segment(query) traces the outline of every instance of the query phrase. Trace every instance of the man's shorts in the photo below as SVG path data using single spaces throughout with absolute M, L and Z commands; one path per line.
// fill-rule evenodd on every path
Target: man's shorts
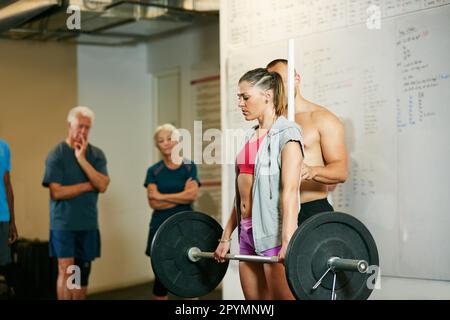
M 11 254 L 10 247 L 8 243 L 9 235 L 9 227 L 10 223 L 8 222 L 2 222 L 4 221 L 0 222 L 0 266 L 3 266 L 11 263 Z
M 95 230 L 76 231 L 64 230 L 50 230 L 49 252 L 51 257 L 64 258 L 74 258 L 85 261 L 91 261 L 100 256 L 100 251 L 101 243 L 99 229 Z
M 249 218 L 241 219 L 240 226 L 240 237 L 239 241 L 240 249 L 240 254 L 245 255 L 256 255 L 253 235 L 252 230 L 252 221 L 251 217 Z M 281 246 L 277 246 L 277 247 L 266 250 L 262 252 L 262 255 L 268 257 L 277 256 L 280 250 L 281 250 Z
M 327 198 L 323 198 L 325 199 L 321 199 L 308 202 L 304 203 L 301 204 L 301 209 L 298 216 L 298 226 L 299 226 L 309 218 L 319 213 L 331 211 L 334 211 L 334 209 L 328 201 Z

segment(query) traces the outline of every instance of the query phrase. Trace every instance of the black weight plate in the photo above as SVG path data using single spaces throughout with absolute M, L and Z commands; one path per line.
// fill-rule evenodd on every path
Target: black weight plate
M 188 298 L 206 295 L 217 287 L 224 277 L 228 267 L 228 261 L 222 263 L 218 263 L 213 259 L 203 258 L 196 262 L 192 262 L 188 257 L 189 248 L 196 247 L 205 252 L 214 252 L 217 247 L 218 243 L 223 231 L 222 227 L 212 218 L 204 213 L 187 211 L 178 213 L 166 220 L 158 229 L 154 237 L 151 247 L 151 261 L 153 270 L 155 274 L 168 291 L 178 296 Z
M 379 265 L 378 251 L 374 240 L 368 229 L 356 217 L 340 212 L 324 212 L 311 217 L 300 226 L 294 234 L 289 244 L 285 262 L 287 279 L 292 292 L 298 299 L 331 300 L 333 280 L 333 273 L 329 272 L 323 279 L 321 285 L 315 290 L 311 289 L 328 268 L 327 263 L 329 258 L 336 256 L 341 258 L 350 259 L 366 260 L 369 265 Z M 340 300 L 363 300 L 368 298 L 373 290 L 367 286 L 368 277 L 372 274 L 347 271 L 337 271 L 335 297 Z

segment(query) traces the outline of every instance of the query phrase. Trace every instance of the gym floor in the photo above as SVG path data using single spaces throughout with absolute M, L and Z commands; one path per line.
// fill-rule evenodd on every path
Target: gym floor
M 143 284 L 121 289 L 88 295 L 88 300 L 147 300 L 151 299 L 152 295 L 153 282 Z M 222 293 L 220 289 L 217 289 L 212 292 L 206 296 L 200 297 L 200 300 L 222 300 Z M 175 300 L 180 298 L 172 295 L 168 295 L 170 300 Z

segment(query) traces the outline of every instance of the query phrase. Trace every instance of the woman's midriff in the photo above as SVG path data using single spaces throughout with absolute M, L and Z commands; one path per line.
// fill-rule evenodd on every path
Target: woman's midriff
M 254 175 L 250 174 L 243 173 L 238 175 L 237 181 L 238 185 L 238 190 L 240 198 L 240 203 L 241 219 L 251 217 L 252 213 L 252 190 Z

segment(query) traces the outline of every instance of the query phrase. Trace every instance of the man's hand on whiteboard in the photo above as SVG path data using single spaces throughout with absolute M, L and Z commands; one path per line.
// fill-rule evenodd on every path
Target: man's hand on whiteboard
M 314 179 L 317 175 L 317 169 L 316 171 L 315 167 L 309 166 L 303 163 L 302 166 L 301 175 L 301 179 L 304 180 L 310 181 Z

